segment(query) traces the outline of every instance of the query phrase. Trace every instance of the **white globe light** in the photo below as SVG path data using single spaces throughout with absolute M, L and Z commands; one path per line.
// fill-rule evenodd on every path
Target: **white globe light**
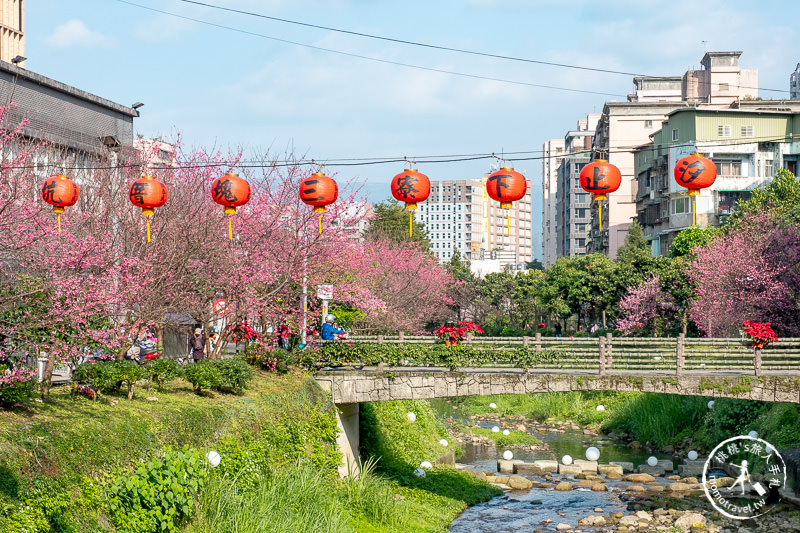
M 588 461 L 596 461 L 598 460 L 600 456 L 600 452 L 598 448 L 594 447 L 590 447 L 586 450 L 585 455 Z
M 502 434 L 507 436 L 510 435 L 510 431 L 508 429 L 504 429 L 502 432 Z
M 571 465 L 573 461 L 573 458 L 569 455 L 564 455 L 562 458 L 562 464 L 567 465 Z
M 418 468 L 414 470 L 414 475 L 421 478 L 425 478 L 426 477 L 426 473 L 424 469 L 420 468 Z
M 767 445 L 766 447 L 765 445 L 765 452 L 768 453 L 768 454 L 773 452 L 774 450 L 771 446 Z
M 688 452 L 688 459 L 693 461 L 698 459 L 698 454 L 696 451 L 692 450 Z
M 503 458 L 508 461 L 512 460 L 513 456 L 513 453 L 509 450 L 507 450 L 503 452 Z
M 712 400 L 707 403 L 707 407 L 710 409 L 712 409 L 714 405 L 714 400 Z
M 497 408 L 496 404 L 492 402 L 492 403 L 489 404 L 489 406 L 491 409 L 495 409 Z
M 492 432 L 496 433 L 500 431 L 500 428 L 497 426 L 493 426 L 491 430 Z
M 416 416 L 414 412 L 409 412 L 407 413 L 407 417 L 411 422 L 415 422 L 416 418 Z
M 432 468 L 432 464 L 428 461 L 422 461 L 420 465 L 421 468 L 428 469 Z
M 448 446 L 448 441 L 446 439 L 442 439 L 438 442 L 443 446 Z
M 748 436 L 755 439 L 756 438 L 758 438 L 758 433 L 755 431 L 750 431 L 748 434 Z
M 601 404 L 596 407 L 596 411 L 600 412 L 601 411 L 605 411 L 605 409 L 604 405 Z
M 658 463 L 658 459 L 654 456 L 652 456 L 647 459 L 647 464 L 652 467 L 658 466 L 657 465 Z
M 221 461 L 221 457 L 219 453 L 215 451 L 209 451 L 206 455 L 207 460 L 212 467 L 217 467 Z

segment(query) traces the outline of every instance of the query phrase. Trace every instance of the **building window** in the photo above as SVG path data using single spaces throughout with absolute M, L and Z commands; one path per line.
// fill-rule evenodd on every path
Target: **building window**
M 714 159 L 713 162 L 715 163 L 719 175 L 736 176 L 741 176 L 741 160 L 719 159 Z
M 729 90 L 729 84 L 727 83 L 720 83 L 719 86 L 719 91 L 722 92 L 728 92 Z
M 678 198 L 672 199 L 672 214 L 680 214 L 687 213 L 691 212 L 691 199 L 688 197 Z
M 772 177 L 774 172 L 773 161 L 774 160 L 765 160 L 764 163 L 764 177 Z
M 722 137 L 727 138 L 731 137 L 731 126 L 729 125 L 718 125 L 718 137 Z
M 645 128 L 652 128 L 653 126 L 653 121 L 651 120 L 645 120 Z
M 754 137 L 754 127 L 751 125 L 742 125 L 741 128 L 741 137 L 747 138 L 751 138 Z
M 678 139 L 678 129 L 673 129 L 672 132 L 672 141 L 677 141 Z

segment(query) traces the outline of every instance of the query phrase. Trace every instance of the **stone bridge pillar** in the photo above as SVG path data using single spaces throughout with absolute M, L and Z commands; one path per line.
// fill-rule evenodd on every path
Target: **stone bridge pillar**
M 335 404 L 337 411 L 336 419 L 339 432 L 336 440 L 339 451 L 342 453 L 342 463 L 338 468 L 340 477 L 352 476 L 356 477 L 360 475 L 359 460 L 359 403 L 349 403 L 345 404 Z
M 336 410 L 336 418 L 338 431 L 336 442 L 339 451 L 342 455 L 342 463 L 338 466 L 339 477 L 360 476 L 359 457 L 359 435 L 360 427 L 358 402 L 346 403 L 338 403 L 333 390 L 333 379 L 317 376 L 317 382 L 322 389 L 330 394 Z

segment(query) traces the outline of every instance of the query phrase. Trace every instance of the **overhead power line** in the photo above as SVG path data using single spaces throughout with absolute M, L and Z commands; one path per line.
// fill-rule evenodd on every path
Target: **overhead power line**
M 631 76 L 638 76 L 642 74 L 599 68 L 574 65 L 537 60 L 470 50 L 449 47 L 370 34 L 337 28 L 298 21 L 271 16 L 207 3 L 193 0 L 177 0 L 182 2 L 234 13 L 266 19 L 284 23 L 319 29 L 373 39 L 426 48 L 505 60 L 552 66 L 564 68 L 599 72 Z
M 431 49 L 519 62 L 587 71 L 639 77 L 654 77 L 650 75 L 603 68 L 568 64 L 491 53 L 432 44 L 371 34 L 299 21 L 248 11 L 213 4 L 196 0 L 176 0 L 181 2 L 218 10 L 289 24 L 318 29 L 366 38 Z M 728 85 L 742 89 L 753 89 L 774 92 L 788 93 L 788 90 L 732 85 Z M 711 83 L 698 80 L 698 84 L 702 85 Z
M 380 63 L 464 77 L 531 87 L 605 96 L 627 97 L 627 95 L 616 93 L 611 93 L 533 83 L 454 71 L 377 58 L 308 44 L 275 37 L 260 33 L 215 23 L 162 10 L 139 4 L 126 0 L 116 0 L 119 2 L 143 9 L 210 26 L 235 32 L 307 48 Z
M 589 148 L 566 153 L 545 155 L 543 150 L 506 152 L 502 155 L 487 152 L 471 154 L 388 157 L 316 160 L 230 160 L 215 162 L 175 164 L 153 164 L 144 162 L 91 166 L 67 166 L 56 163 L 21 165 L 4 167 L 9 170 L 37 170 L 48 168 L 65 171 L 76 170 L 88 171 L 95 170 L 109 170 L 127 168 L 144 168 L 148 170 L 188 170 L 208 168 L 247 169 L 281 168 L 294 166 L 329 167 L 350 167 L 388 164 L 409 163 L 426 165 L 483 160 L 495 160 L 511 163 L 515 162 L 551 159 L 562 159 L 572 156 L 591 154 L 593 150 Z M 712 146 L 705 147 L 703 151 L 714 150 L 721 150 L 728 147 L 764 142 L 783 144 L 795 142 L 793 138 L 781 137 L 757 137 L 743 140 L 716 143 Z M 695 143 L 665 143 L 624 146 L 602 152 L 606 154 L 630 153 L 638 149 L 656 150 L 662 148 L 685 146 L 696 147 Z M 698 141 L 704 143 L 716 141 Z

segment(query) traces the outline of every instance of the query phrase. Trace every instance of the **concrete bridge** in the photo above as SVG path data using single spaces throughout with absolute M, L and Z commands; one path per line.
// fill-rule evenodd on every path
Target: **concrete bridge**
M 444 367 L 369 366 L 358 369 L 352 367 L 326 368 L 315 373 L 316 380 L 329 392 L 338 409 L 339 443 L 345 462 L 340 468 L 340 475 L 357 475 L 359 420 L 359 403 L 394 400 L 578 391 L 624 391 L 742 399 L 763 401 L 800 403 L 800 339 L 787 340 L 776 355 L 765 357 L 762 365 L 761 350 L 744 348 L 740 339 L 719 339 L 703 340 L 694 348 L 682 339 L 644 339 L 645 346 L 636 348 L 634 339 L 602 339 L 550 340 L 550 344 L 571 345 L 562 360 L 543 365 L 548 368 L 521 369 L 503 365 L 462 368 L 452 371 Z M 520 343 L 538 350 L 549 341 L 537 337 Z

